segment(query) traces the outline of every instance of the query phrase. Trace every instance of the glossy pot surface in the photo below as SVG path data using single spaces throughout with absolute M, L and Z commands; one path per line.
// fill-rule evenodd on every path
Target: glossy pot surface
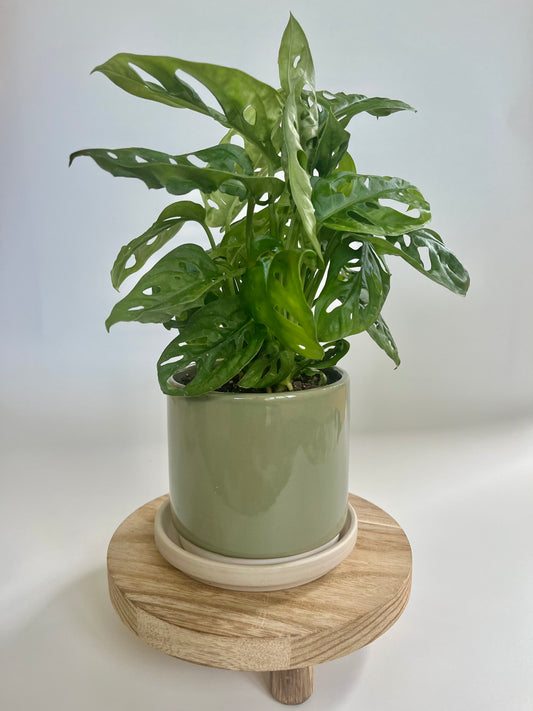
M 336 536 L 345 522 L 348 492 L 348 450 L 349 428 L 348 375 L 337 367 L 328 370 L 329 382 L 326 386 L 299 392 L 245 394 L 213 392 L 199 397 L 167 396 L 170 490 L 173 521 L 180 534 L 197 546 L 227 556 L 249 558 L 276 558 L 298 554 L 321 546 Z M 178 389 L 181 374 L 175 374 Z

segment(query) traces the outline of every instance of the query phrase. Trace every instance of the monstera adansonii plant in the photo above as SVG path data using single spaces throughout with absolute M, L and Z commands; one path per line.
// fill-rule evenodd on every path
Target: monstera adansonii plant
M 325 382 L 324 369 L 337 363 L 349 350 L 348 337 L 365 331 L 398 366 L 400 361 L 393 337 L 381 314 L 390 286 L 389 257 L 398 257 L 435 282 L 463 296 L 469 287 L 469 274 L 429 226 L 430 206 L 417 187 L 402 178 L 360 174 L 348 150 L 348 124 L 363 111 L 378 118 L 413 108 L 400 100 L 316 90 L 313 63 L 305 33 L 291 14 L 278 53 L 280 88 L 276 89 L 237 69 L 161 56 L 118 54 L 95 69 L 128 93 L 176 108 L 186 108 L 216 120 L 225 131 L 218 145 L 176 156 L 143 148 L 79 150 L 70 157 L 88 156 L 111 175 L 141 179 L 149 188 L 164 188 L 175 197 L 198 191 L 202 203 L 182 199 L 167 206 L 148 229 L 121 249 L 110 274 L 117 289 L 127 277 L 141 269 L 152 255 L 176 238 L 188 221 L 198 223 L 209 238 L 210 249 L 181 241 L 161 258 L 113 308 L 106 322 L 107 328 L 120 321 L 159 323 L 176 334 L 158 360 L 159 383 L 164 393 L 197 396 L 235 381 L 241 389 L 291 390 L 294 379 L 319 374 Z M 170 376 L 194 363 L 196 376 L 182 390 L 168 386 Z M 211 92 L 213 101 L 206 103 L 186 80 L 190 77 Z

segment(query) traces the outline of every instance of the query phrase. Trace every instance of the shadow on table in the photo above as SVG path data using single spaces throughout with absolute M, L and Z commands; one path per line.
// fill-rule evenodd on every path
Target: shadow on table
M 159 711 L 171 711 L 211 709 L 272 709 L 280 706 L 270 697 L 268 673 L 236 672 L 199 666 L 170 657 L 148 646 L 122 624 L 113 609 L 108 597 L 106 569 L 102 567 L 84 575 L 67 586 L 30 619 L 18 624 L 3 647 L 0 659 L 3 681 L 0 691 L 0 706 L 11 711 L 33 708 L 82 711 L 104 707 L 108 711 L 146 711 L 153 708 Z M 306 704 L 306 709 L 323 708 L 326 700 L 340 702 L 350 695 L 365 663 L 366 649 L 342 659 L 315 668 L 315 693 Z

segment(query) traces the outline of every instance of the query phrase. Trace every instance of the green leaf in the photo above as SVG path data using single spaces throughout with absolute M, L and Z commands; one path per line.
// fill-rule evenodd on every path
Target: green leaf
M 320 246 L 316 236 L 316 224 L 313 205 L 311 201 L 312 188 L 307 168 L 311 143 L 318 133 L 318 112 L 316 100 L 314 96 L 314 68 L 307 40 L 300 26 L 292 15 L 282 38 L 278 60 L 281 85 L 286 97 L 282 119 L 282 160 L 288 179 L 292 196 L 306 236 L 314 251 L 321 257 Z M 304 97 L 304 86 L 306 93 Z
M 195 221 L 201 224 L 205 222 L 205 209 L 196 203 L 185 201 L 172 203 L 164 209 L 152 226 L 141 235 L 122 247 L 116 259 L 111 272 L 112 285 L 116 288 L 129 276 L 140 269 L 150 257 L 176 235 L 187 221 Z M 131 266 L 126 266 L 130 259 L 135 260 Z
M 227 297 L 216 300 L 193 313 L 187 322 L 179 326 L 179 335 L 164 350 L 158 362 L 158 377 L 162 391 L 169 395 L 183 395 L 197 396 L 219 388 L 240 372 L 254 357 L 261 347 L 265 336 L 264 329 L 256 323 L 242 307 L 237 297 Z M 169 378 L 176 372 L 193 363 L 196 363 L 196 376 L 182 391 L 168 384 Z
M 314 89 L 315 81 L 315 75 L 313 62 L 308 42 L 303 30 L 291 12 L 289 20 L 283 34 L 278 55 L 279 78 L 282 89 L 288 94 L 296 88 L 302 89 L 307 81 Z
M 329 109 L 324 109 L 320 114 L 319 121 L 320 125 L 317 144 L 314 153 L 312 167 L 318 171 L 319 175 L 324 176 L 329 174 L 339 163 L 345 155 L 350 136 L 335 118 Z M 352 161 L 351 165 L 355 168 Z
M 351 155 L 347 152 L 345 152 L 339 162 L 337 168 L 337 172 L 348 172 L 355 173 L 357 172 L 355 163 Z
M 282 37 L 278 58 L 279 73 L 281 86 L 287 96 L 292 94 L 298 103 L 299 113 L 298 118 L 299 132 L 305 152 L 310 141 L 318 135 L 318 111 L 315 93 L 315 74 L 313 62 L 308 42 L 303 30 L 292 14 Z
M 271 257 L 266 257 L 244 274 L 241 294 L 254 319 L 268 327 L 284 347 L 307 357 L 315 359 L 323 357 L 323 350 L 317 340 L 313 314 L 304 296 L 301 274 L 302 261 L 313 252 L 297 250 L 284 250 Z
M 334 230 L 362 233 L 372 235 L 400 235 L 425 225 L 431 218 L 429 205 L 417 188 L 402 178 L 365 175 L 346 172 L 337 172 L 326 178 L 317 178 L 314 182 L 312 198 L 315 208 L 317 221 Z M 409 211 L 418 210 L 418 216 L 410 215 L 387 205 L 381 204 L 381 200 L 393 201 L 402 205 L 407 205 Z
M 320 360 L 310 360 L 304 359 L 299 362 L 299 371 L 316 371 L 335 366 L 341 358 L 345 356 L 348 353 L 350 346 L 349 342 L 343 339 L 340 339 L 323 345 L 324 351 L 324 357 Z
M 321 257 L 320 245 L 316 236 L 316 222 L 314 208 L 311 199 L 312 190 L 309 176 L 304 166 L 307 160 L 301 145 L 298 130 L 298 111 L 295 98 L 291 93 L 284 108 L 283 129 L 283 137 L 285 149 L 284 154 L 284 159 L 292 196 L 307 239 L 316 253 Z
M 267 192 L 272 200 L 279 196 L 284 188 L 284 183 L 276 178 L 251 175 L 251 165 L 245 150 L 237 146 L 219 145 L 210 148 L 182 155 L 174 156 L 144 148 L 102 149 L 88 149 L 75 152 L 70 156 L 70 162 L 81 156 L 89 156 L 102 168 L 116 177 L 133 177 L 142 180 L 149 188 L 165 188 L 170 194 L 183 195 L 197 188 L 204 193 L 211 193 L 219 189 L 227 194 L 234 195 L 243 200 L 250 196 L 257 201 Z M 189 160 L 192 156 L 211 165 L 216 165 L 217 169 L 196 166 Z
M 376 321 L 388 294 L 390 285 L 390 275 L 383 267 L 375 252 L 369 244 L 361 243 L 355 249 L 351 244 L 356 237 L 352 235 L 343 237 L 333 251 L 325 285 L 316 302 L 315 313 L 319 341 L 332 341 L 365 331 Z
M 377 117 L 387 116 L 393 113 L 406 110 L 417 112 L 414 108 L 402 101 L 378 97 L 369 98 L 363 95 L 357 94 L 346 94 L 342 92 L 334 93 L 326 91 L 319 91 L 317 94 L 317 99 L 320 104 L 326 108 L 330 109 L 343 128 L 347 126 L 352 117 L 360 113 L 365 112 Z
M 254 213 L 253 219 L 254 238 L 251 253 L 247 255 L 246 234 L 246 217 L 232 224 L 230 228 L 224 235 L 221 242 L 213 252 L 213 255 L 225 257 L 232 265 L 243 265 L 248 264 L 248 259 L 255 260 L 266 251 L 273 251 L 282 247 L 280 240 L 270 234 L 270 223 L 269 208 Z M 278 208 L 278 202 L 275 207 Z
M 120 321 L 138 321 L 144 323 L 163 323 L 184 312 L 186 306 L 192 304 L 198 305 L 199 300 L 208 292 L 219 287 L 224 280 L 228 278 L 228 273 L 221 270 L 220 266 L 209 257 L 201 247 L 193 244 L 184 244 L 169 252 L 151 269 L 143 275 L 127 296 L 117 303 L 106 321 L 106 329 Z
M 283 348 L 278 341 L 269 340 L 265 342 L 255 358 L 250 362 L 246 368 L 243 377 L 239 380 L 239 385 L 244 388 L 250 388 L 261 389 L 278 384 L 288 378 L 293 370 L 294 366 L 294 352 Z
M 450 250 L 445 246 L 437 233 L 429 229 L 412 231 L 400 237 L 387 236 L 384 240 L 373 240 L 375 250 L 380 254 L 387 254 L 401 257 L 425 276 L 455 293 L 465 295 L 469 289 L 470 278 L 466 269 Z M 426 261 L 421 257 L 425 250 Z
M 397 348 L 391 333 L 386 323 L 380 315 L 374 324 L 366 330 L 379 347 L 383 349 L 386 354 L 392 359 L 396 366 L 400 366 L 400 360 Z
M 277 91 L 268 85 L 239 70 L 211 64 L 192 62 L 174 58 L 120 53 L 93 70 L 102 73 L 118 86 L 131 94 L 179 108 L 187 108 L 212 117 L 224 126 L 234 129 L 265 151 L 273 163 L 277 165 L 278 159 L 271 140 L 272 132 L 281 121 L 281 103 Z M 178 76 L 177 71 L 183 72 L 201 83 L 213 94 L 223 112 L 206 105 L 190 85 Z M 143 78 L 138 69 L 148 74 L 153 80 Z M 253 106 L 253 116 L 248 110 Z

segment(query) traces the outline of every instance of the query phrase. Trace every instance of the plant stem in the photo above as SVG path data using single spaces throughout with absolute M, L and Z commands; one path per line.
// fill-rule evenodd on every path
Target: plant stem
M 216 244 L 213 236 L 211 231 L 207 225 L 203 223 L 201 223 L 203 228 L 206 233 L 210 243 L 212 249 L 216 249 Z
M 278 238 L 278 228 L 275 209 L 274 203 L 270 202 L 268 206 L 269 212 L 269 218 L 270 230 L 271 236 Z
M 252 256 L 254 236 L 253 231 L 253 219 L 255 204 L 254 200 L 250 198 L 248 201 L 248 204 L 246 218 L 246 243 L 248 264 L 250 265 L 253 263 Z
M 287 249 L 291 249 L 297 246 L 297 236 L 295 240 L 296 231 L 296 227 L 298 219 L 294 211 L 291 216 L 291 223 L 289 229 L 287 237 Z

